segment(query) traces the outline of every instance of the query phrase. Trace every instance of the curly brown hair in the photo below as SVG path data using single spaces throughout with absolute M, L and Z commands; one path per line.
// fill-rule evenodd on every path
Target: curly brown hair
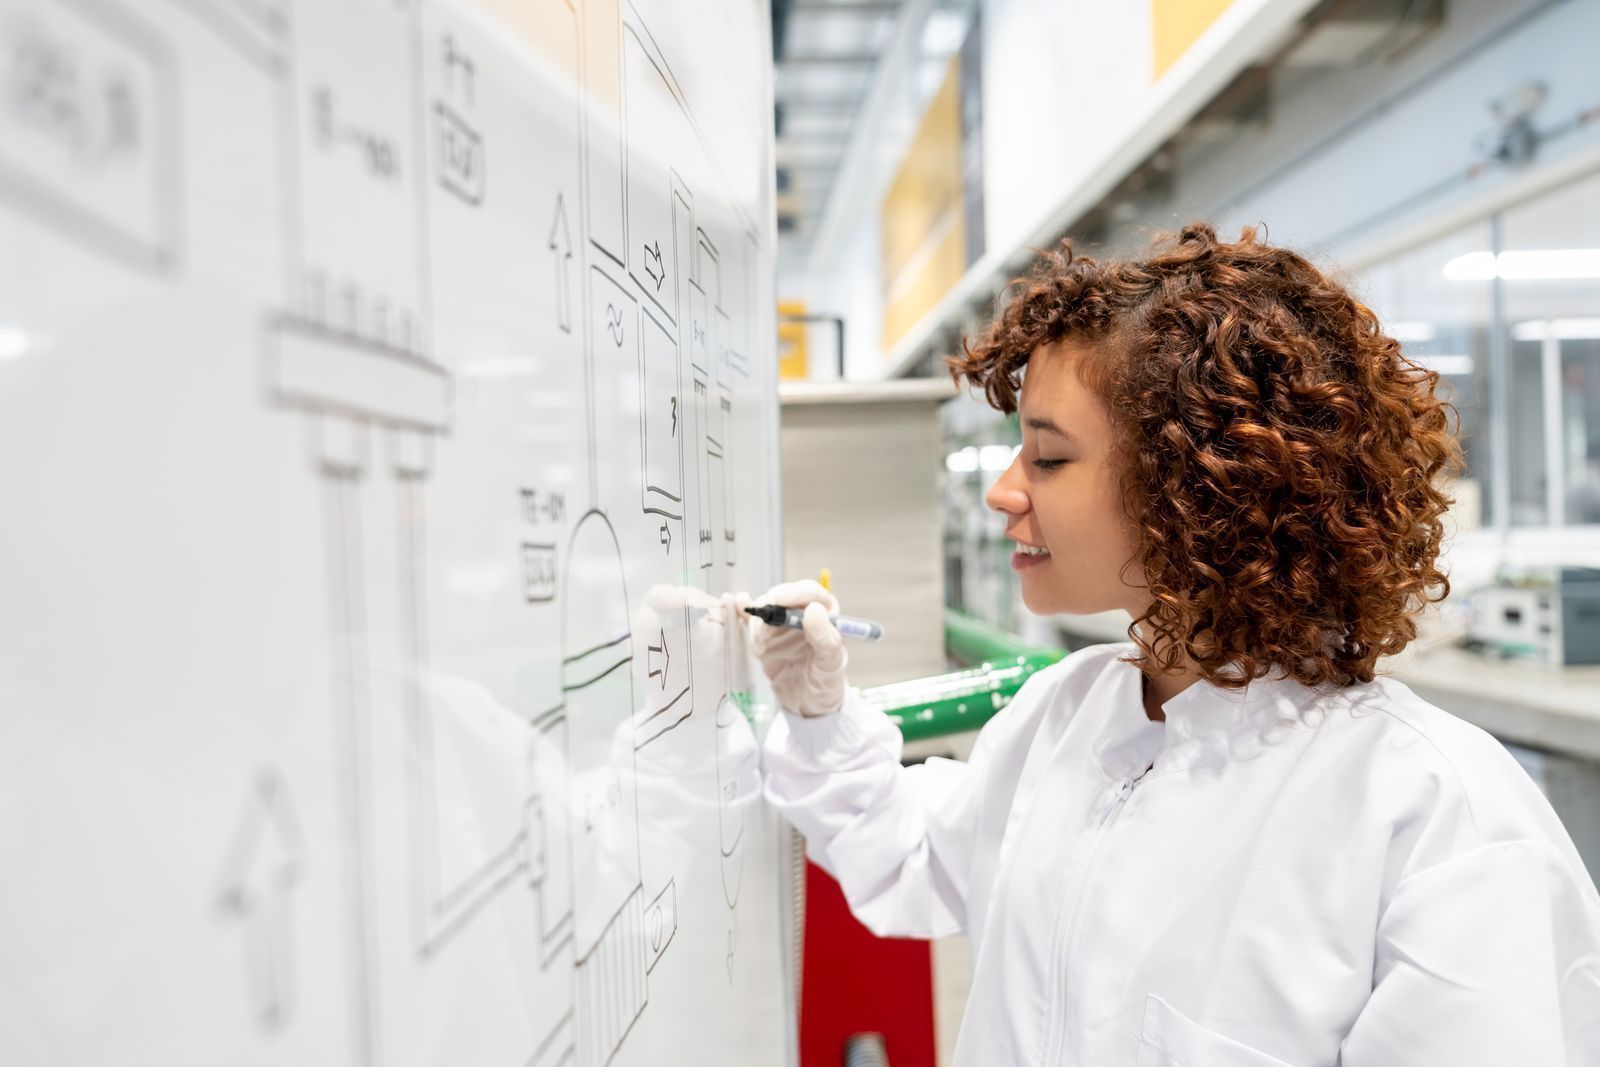
M 1301 683 L 1347 685 L 1372 680 L 1377 658 L 1400 651 L 1416 636 L 1415 613 L 1449 593 L 1449 581 L 1436 565 L 1449 504 L 1437 477 L 1461 470 L 1461 452 L 1450 424 L 1455 408 L 1435 395 L 1440 376 L 1409 361 L 1369 309 L 1300 254 L 1262 242 L 1248 226 L 1235 243 L 1219 241 L 1213 227 L 1199 221 L 1157 241 L 1144 258 L 1102 261 L 1074 255 L 1070 240 L 1043 257 L 981 339 L 947 360 L 953 377 L 981 388 L 994 408 L 1015 412 L 1024 368 L 1035 348 L 1066 339 L 1091 342 L 1092 360 L 1079 373 L 1105 403 L 1114 426 L 1123 506 L 1139 535 L 1135 558 L 1153 600 L 1128 633 L 1141 649 L 1129 662 L 1160 674 L 1191 664 L 1210 683 L 1235 690 L 1276 667 Z

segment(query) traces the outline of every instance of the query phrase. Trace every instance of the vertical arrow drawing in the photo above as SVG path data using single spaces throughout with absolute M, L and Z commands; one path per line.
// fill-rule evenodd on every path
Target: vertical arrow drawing
M 558 193 L 553 220 L 548 239 L 548 246 L 553 256 L 555 276 L 555 293 L 559 326 L 562 331 L 570 333 L 572 329 L 571 288 L 570 273 L 572 254 L 570 235 L 562 194 Z
M 219 910 L 242 929 L 249 993 L 257 1023 L 269 1032 L 283 1028 L 292 1011 L 294 1000 L 292 894 L 301 877 L 305 850 L 304 838 L 278 775 L 268 772 L 258 777 L 245 803 L 225 860 L 217 902 Z

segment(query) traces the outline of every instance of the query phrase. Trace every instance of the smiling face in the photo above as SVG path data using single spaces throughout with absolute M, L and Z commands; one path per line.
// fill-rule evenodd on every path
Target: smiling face
M 1113 428 L 1103 402 L 1081 381 L 1078 362 L 1094 356 L 1086 346 L 1062 342 L 1038 347 L 1029 358 L 1020 396 L 1022 448 L 985 497 L 989 506 L 1007 517 L 1006 535 L 1020 545 L 1011 562 L 1020 575 L 1023 601 L 1032 612 L 1084 614 L 1122 608 L 1137 616 L 1148 599 L 1144 587 L 1125 584 L 1122 570 L 1137 550 L 1136 536 L 1120 505 L 1117 470 L 1113 461 Z M 1125 580 L 1142 584 L 1142 576 L 1130 567 Z

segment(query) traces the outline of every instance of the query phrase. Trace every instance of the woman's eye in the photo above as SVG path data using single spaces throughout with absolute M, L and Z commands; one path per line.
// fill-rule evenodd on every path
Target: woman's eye
M 1039 469 L 1046 471 L 1052 471 L 1070 461 L 1063 459 L 1047 459 L 1041 458 L 1033 461 L 1033 465 Z

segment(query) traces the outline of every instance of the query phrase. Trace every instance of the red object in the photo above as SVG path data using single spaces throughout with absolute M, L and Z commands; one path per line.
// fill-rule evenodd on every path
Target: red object
M 855 1033 L 875 1031 L 883 1034 L 890 1067 L 934 1067 L 935 1041 L 931 946 L 927 941 L 876 937 L 852 916 L 841 889 L 831 876 L 808 861 L 806 873 L 804 951 L 800 1005 L 800 1067 L 842 1067 L 846 1040 Z

